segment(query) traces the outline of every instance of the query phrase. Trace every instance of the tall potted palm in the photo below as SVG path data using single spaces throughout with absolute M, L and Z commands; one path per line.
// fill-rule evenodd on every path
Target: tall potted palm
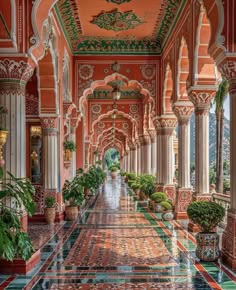
M 219 86 L 218 90 L 214 99 L 214 103 L 216 107 L 215 109 L 216 121 L 216 191 L 219 192 L 223 193 L 223 150 L 224 128 L 224 103 L 226 99 L 228 92 L 228 81 L 224 79 L 223 79 Z

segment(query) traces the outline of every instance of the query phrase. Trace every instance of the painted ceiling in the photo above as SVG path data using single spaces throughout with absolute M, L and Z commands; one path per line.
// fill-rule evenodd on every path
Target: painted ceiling
M 186 1 L 180 0 L 92 0 L 88 1 L 80 0 L 59 0 L 54 7 L 67 39 L 73 54 L 159 54 L 161 51 L 161 45 L 173 23 L 181 4 Z

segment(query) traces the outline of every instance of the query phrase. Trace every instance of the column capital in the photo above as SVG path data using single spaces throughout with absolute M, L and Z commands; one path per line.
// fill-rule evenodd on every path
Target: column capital
M 195 109 L 195 114 L 200 115 L 204 115 L 209 113 L 210 107 L 211 102 L 215 95 L 217 88 L 216 86 L 209 86 L 203 87 L 198 86 L 200 87 L 190 87 L 188 91 L 189 95 L 189 98 L 193 104 Z
M 175 115 L 163 115 L 155 117 L 153 121 L 157 132 L 157 135 L 172 135 L 174 130 L 176 126 L 177 120 L 175 116 Z
M 228 80 L 232 79 L 236 79 L 236 58 L 225 58 L 219 65 L 218 63 L 218 68 L 221 74 Z
M 189 120 L 193 112 L 194 108 L 193 103 L 189 101 L 178 101 L 174 103 L 172 107 L 173 111 L 177 118 L 180 125 L 184 124 L 188 124 L 189 122 Z
M 145 134 L 140 136 L 140 141 L 141 145 L 147 145 L 151 143 L 151 139 L 149 135 Z
M 44 134 L 50 135 L 54 135 L 57 134 L 58 117 L 40 117 L 41 124 Z
M 149 129 L 148 132 L 150 136 L 151 142 L 152 143 L 156 142 L 155 141 L 156 134 L 156 130 L 154 129 Z
M 6 58 L 7 59 L 0 59 L 0 82 L 4 84 L 4 88 L 5 87 L 9 90 L 11 90 L 12 86 L 12 84 L 17 84 L 24 87 L 32 75 L 34 71 L 34 67 L 30 64 L 27 62 L 30 60 L 26 59 L 24 60 L 22 59 L 18 61 L 14 59 L 10 59 Z

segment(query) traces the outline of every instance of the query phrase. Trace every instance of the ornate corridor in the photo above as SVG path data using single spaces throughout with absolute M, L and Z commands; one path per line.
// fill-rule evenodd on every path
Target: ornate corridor
M 236 274 L 231 273 L 228 269 L 219 263 L 200 263 L 195 258 L 195 249 L 196 245 L 194 236 L 186 231 L 178 222 L 163 222 L 158 214 L 150 212 L 144 207 L 140 207 L 133 197 L 128 194 L 127 186 L 119 180 L 108 180 L 103 189 L 91 202 L 78 222 L 65 222 L 61 225 L 55 224 L 54 229 L 42 224 L 40 232 L 34 226 L 30 226 L 30 234 L 34 241 L 35 247 L 42 247 L 42 255 L 40 264 L 26 276 L 6 276 L 0 275 L 0 289 L 34 289 L 50 289 L 79 289 L 83 290 L 92 289 L 106 290 L 115 289 L 127 290 L 132 289 L 146 290 L 169 289 L 205 289 L 236 289 Z

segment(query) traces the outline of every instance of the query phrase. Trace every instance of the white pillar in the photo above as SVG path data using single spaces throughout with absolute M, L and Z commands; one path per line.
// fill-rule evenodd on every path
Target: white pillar
M 214 95 L 214 91 L 206 92 L 202 90 L 196 91 L 191 91 L 190 98 L 194 105 L 195 111 L 195 194 L 198 195 L 205 194 L 209 194 L 209 115 L 210 103 Z
M 156 135 L 156 131 L 152 131 L 150 134 L 151 138 L 151 174 L 156 175 L 156 160 L 157 156 L 156 158 L 157 146 L 156 142 L 157 138 Z
M 41 122 L 43 130 L 43 147 L 44 171 L 43 169 L 44 175 L 44 186 L 45 190 L 50 190 L 57 191 L 58 187 L 58 168 L 59 164 L 58 163 L 58 131 L 57 127 L 58 119 L 54 117 L 46 117 L 48 118 L 43 117 L 42 119 L 41 117 Z
M 141 146 L 139 142 L 137 145 L 137 174 L 140 175 L 141 173 Z
M 173 106 L 173 110 L 178 119 L 178 187 L 183 188 L 190 188 L 190 123 L 189 121 L 193 111 L 193 106 L 191 102 L 187 101 L 177 101 Z
M 176 122 L 176 118 L 172 115 L 163 115 L 155 119 L 155 124 L 157 132 L 157 172 L 156 176 L 157 184 L 169 185 L 173 184 L 174 161 L 173 158 L 173 132 L 175 128 Z
M 78 149 L 77 147 L 75 152 L 74 150 L 72 153 L 72 161 L 71 159 L 72 163 L 70 169 L 70 179 L 73 179 L 76 175 L 76 153 Z M 76 145 L 76 127 L 71 127 L 71 133 L 69 137 L 69 140 L 74 142 Z

